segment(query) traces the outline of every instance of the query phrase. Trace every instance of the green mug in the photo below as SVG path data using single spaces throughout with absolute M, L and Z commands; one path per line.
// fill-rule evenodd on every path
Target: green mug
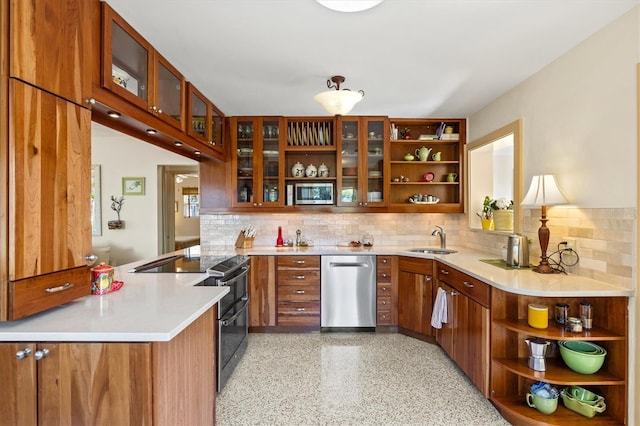
M 529 406 L 535 408 L 542 413 L 549 415 L 555 412 L 557 408 L 558 402 L 558 398 L 546 398 L 530 393 L 526 393 L 526 401 Z

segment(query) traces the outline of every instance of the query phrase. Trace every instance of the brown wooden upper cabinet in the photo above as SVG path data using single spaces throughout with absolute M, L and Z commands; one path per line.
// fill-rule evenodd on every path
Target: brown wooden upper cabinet
M 106 3 L 102 3 L 102 26 L 103 30 L 102 41 L 102 86 L 130 102 L 156 115 L 164 121 L 181 130 L 185 131 L 185 95 L 186 81 L 182 74 L 164 58 L 138 33 Z
M 33 1 L 11 0 L 9 9 L 10 13 L 10 69 L 8 73 L 12 76 L 77 104 L 87 106 L 86 101 L 91 95 L 91 50 L 91 2 L 83 0 L 67 0 L 64 7 L 56 0 L 43 0 Z
M 223 154 L 225 149 L 223 137 L 223 132 L 224 114 L 210 101 L 190 83 L 187 83 L 187 95 L 188 99 L 187 106 L 187 114 L 188 118 L 187 133 L 192 137 Z

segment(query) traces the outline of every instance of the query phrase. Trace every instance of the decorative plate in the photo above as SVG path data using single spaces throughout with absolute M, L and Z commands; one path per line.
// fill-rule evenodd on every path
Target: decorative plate
M 424 174 L 424 181 L 427 182 L 431 182 L 433 181 L 435 177 L 434 173 L 430 172 L 428 172 Z

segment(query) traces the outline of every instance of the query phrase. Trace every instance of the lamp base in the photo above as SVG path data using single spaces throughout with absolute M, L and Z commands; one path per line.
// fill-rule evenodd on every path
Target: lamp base
M 532 270 L 535 272 L 545 274 L 558 273 L 560 272 L 550 267 L 548 263 L 542 263 L 537 266 L 535 266 Z

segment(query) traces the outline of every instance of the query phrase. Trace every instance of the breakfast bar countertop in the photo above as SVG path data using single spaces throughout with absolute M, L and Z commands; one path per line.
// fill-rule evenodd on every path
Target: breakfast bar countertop
M 455 253 L 443 255 L 412 252 L 409 248 L 401 246 L 374 246 L 370 248 L 358 248 L 333 246 L 291 247 L 257 246 L 253 248 L 236 250 L 238 254 L 255 255 L 321 255 L 352 254 L 395 255 L 434 259 L 438 260 L 489 284 L 494 287 L 511 293 L 534 296 L 551 297 L 604 297 L 617 296 L 630 297 L 634 295 L 634 290 L 626 287 L 572 274 L 542 274 L 534 272 L 530 269 L 506 269 L 481 261 L 500 259 L 499 255 L 478 251 L 463 247 L 447 247 L 458 251 Z M 534 266 L 539 262 L 533 261 Z
M 116 342 L 136 342 L 169 341 L 220 300 L 229 291 L 229 287 L 205 286 L 194 286 L 208 277 L 203 273 L 133 273 L 127 272 L 135 263 L 114 268 L 114 279 L 125 283 L 120 290 L 102 295 L 90 295 L 32 316 L 14 321 L 0 322 L 0 341 L 21 341 Z

